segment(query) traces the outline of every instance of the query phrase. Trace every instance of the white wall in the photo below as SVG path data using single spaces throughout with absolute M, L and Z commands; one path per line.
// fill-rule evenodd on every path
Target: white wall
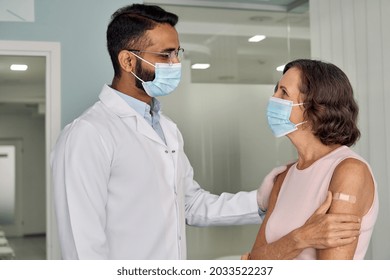
M 265 116 L 266 105 L 269 98 L 273 93 L 274 85 L 196 84 L 191 83 L 189 76 L 190 71 L 188 60 L 184 64 L 183 78 L 178 90 L 171 95 L 160 99 L 163 112 L 176 122 L 183 135 L 185 143 L 184 147 L 194 169 L 196 179 L 202 187 L 213 193 L 247 191 L 257 188 L 266 174 L 274 167 L 295 157 L 295 151 L 287 138 L 275 139 L 268 127 Z M 187 227 L 188 259 L 210 259 L 228 255 L 234 255 L 241 254 L 250 249 L 256 236 L 259 226 L 241 226 L 202 228 Z
M 313 58 L 320 59 L 334 63 L 346 72 L 354 88 L 356 98 L 360 108 L 359 124 L 362 136 L 355 149 L 371 164 L 378 186 L 380 205 L 379 216 L 372 239 L 371 250 L 368 254 L 368 258 L 377 259 L 390 259 L 390 244 L 388 240 L 390 233 L 390 149 L 389 145 L 390 137 L 390 98 L 389 94 L 390 84 L 390 33 L 388 29 L 390 25 L 390 0 L 310 0 L 311 49 Z

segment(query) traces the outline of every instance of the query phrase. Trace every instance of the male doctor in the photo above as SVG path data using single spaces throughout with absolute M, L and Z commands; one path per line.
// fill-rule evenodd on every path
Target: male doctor
M 160 102 L 155 98 L 171 93 L 179 84 L 181 73 L 180 59 L 182 51 L 175 26 L 179 17 L 156 6 L 136 4 L 122 8 L 114 13 L 107 29 L 107 44 L 115 74 L 111 85 L 104 85 L 97 102 L 78 118 L 64 128 L 52 153 L 52 166 L 56 209 L 63 259 L 186 259 L 185 224 L 200 226 L 219 225 L 235 225 L 261 222 L 258 212 L 259 206 L 265 209 L 274 177 L 286 167 L 276 169 L 266 178 L 260 191 L 242 192 L 235 194 L 222 193 L 219 197 L 204 190 L 193 180 L 193 170 L 184 152 L 182 136 L 174 123 L 160 112 Z M 343 231 L 345 223 L 335 222 L 331 215 L 319 214 L 302 227 L 298 239 L 335 246 L 349 241 L 335 241 L 329 237 L 329 231 L 325 226 L 323 231 L 314 230 L 313 223 L 333 224 L 338 231 Z M 297 250 L 296 243 L 287 244 L 285 250 Z M 353 222 L 351 218 L 344 218 L 341 222 Z

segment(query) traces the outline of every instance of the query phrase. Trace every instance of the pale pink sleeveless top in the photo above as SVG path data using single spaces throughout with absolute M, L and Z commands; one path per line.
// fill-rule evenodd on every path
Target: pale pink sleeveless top
M 370 209 L 362 219 L 361 230 L 357 247 L 355 252 L 354 259 L 363 259 L 367 251 L 374 226 L 378 213 L 378 199 L 376 183 L 370 167 L 366 161 L 346 146 L 341 146 L 327 155 L 313 163 L 311 166 L 303 170 L 297 170 L 296 163 L 292 165 L 287 174 L 280 190 L 274 210 L 269 219 L 266 226 L 266 239 L 268 243 L 274 242 L 287 234 L 293 230 L 303 225 L 307 220 L 324 201 L 326 197 L 329 186 L 334 170 L 339 163 L 347 158 L 354 158 L 366 163 L 370 171 L 374 181 L 375 191 L 373 203 Z M 316 249 L 309 248 L 302 251 L 302 253 L 295 258 L 297 259 L 316 260 Z

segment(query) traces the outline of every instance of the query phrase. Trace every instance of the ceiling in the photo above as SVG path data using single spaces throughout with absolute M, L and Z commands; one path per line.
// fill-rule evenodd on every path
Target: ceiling
M 308 0 L 147 0 L 143 3 L 149 3 L 161 5 L 193 6 L 194 7 L 207 7 L 226 8 L 240 10 L 245 9 L 250 10 L 269 11 L 286 12 L 293 11 L 297 11 L 301 9 L 306 10 L 308 6 Z
M 275 68 L 295 58 L 310 58 L 310 50 L 309 8 L 308 1 L 292 0 L 213 1 L 199 0 L 155 0 L 144 2 L 160 5 L 165 9 L 178 15 L 179 21 L 176 27 L 178 31 L 181 45 L 185 50 L 185 58 L 193 63 L 207 63 L 211 66 L 205 70 L 191 70 L 191 80 L 195 83 L 232 83 L 255 84 L 273 84 L 280 79 L 280 74 Z M 253 35 L 265 35 L 266 39 L 256 43 L 247 42 Z
M 229 0 L 217 1 L 195 0 L 154 0 L 144 2 L 150 4 L 157 4 L 179 16 L 179 22 L 177 28 L 182 46 L 185 50 L 185 59 L 192 63 L 209 63 L 210 67 L 205 70 L 191 70 L 191 80 L 195 83 L 232 83 L 255 84 L 274 84 L 280 77 L 280 73 L 274 69 L 279 66 L 294 58 L 310 57 L 310 40 L 308 0 L 270 0 L 235 1 Z M 44 89 L 45 85 L 45 57 L 5 56 L 0 56 L 0 113 L 24 111 L 28 113 L 39 110 L 45 97 Z M 9 66 L 14 63 L 26 64 L 30 67 L 24 72 L 9 71 Z M 247 38 L 258 34 L 266 35 L 266 39 L 257 43 L 249 43 Z

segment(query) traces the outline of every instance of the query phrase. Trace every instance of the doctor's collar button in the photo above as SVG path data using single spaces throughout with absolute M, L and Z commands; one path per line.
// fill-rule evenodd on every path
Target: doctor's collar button
M 172 150 L 172 153 L 175 153 L 175 150 Z
M 168 150 L 165 150 L 165 153 L 168 153 Z

